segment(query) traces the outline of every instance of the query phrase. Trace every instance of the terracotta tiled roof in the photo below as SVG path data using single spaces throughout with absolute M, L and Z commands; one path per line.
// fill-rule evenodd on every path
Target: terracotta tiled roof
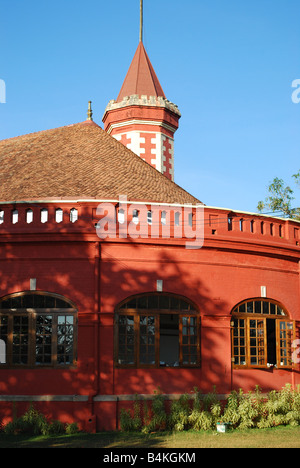
M 134 56 L 117 99 L 117 102 L 122 101 L 124 97 L 134 95 L 143 95 L 159 97 L 166 97 L 153 68 L 142 42 L 140 42 Z
M 122 195 L 126 195 L 129 201 L 137 201 L 197 204 L 199 201 L 140 158 L 122 144 L 109 135 L 93 121 L 86 121 L 81 123 L 26 135 L 0 141 L 0 201 L 46 200 L 50 198 L 79 199 L 95 198 L 100 199 L 117 199 Z

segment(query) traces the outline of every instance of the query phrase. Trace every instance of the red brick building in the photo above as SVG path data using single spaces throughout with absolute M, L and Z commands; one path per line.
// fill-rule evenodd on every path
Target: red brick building
M 142 43 L 140 43 L 117 100 L 109 103 L 103 117 L 104 131 L 93 121 L 90 109 L 85 122 L 1 141 L 0 210 L 0 420 L 8 421 L 16 410 L 21 415 L 30 402 L 50 417 L 64 421 L 76 421 L 87 430 L 116 429 L 120 409 L 138 393 L 150 398 L 158 387 L 171 398 L 197 388 L 209 393 L 214 385 L 221 396 L 241 387 L 246 391 L 260 385 L 264 391 L 279 389 L 287 383 L 300 384 L 298 352 L 295 347 L 300 317 L 299 234 L 300 224 L 295 221 L 208 207 L 174 183 L 174 136 L 180 116 L 177 106 L 166 99 Z

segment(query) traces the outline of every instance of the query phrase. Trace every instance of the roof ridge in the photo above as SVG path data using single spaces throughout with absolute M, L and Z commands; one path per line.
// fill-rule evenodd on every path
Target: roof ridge
M 128 148 L 103 130 L 99 125 L 92 121 L 86 121 L 78 123 L 32 133 L 0 141 L 0 160 L 2 169 L 0 173 L 0 201 L 58 198 L 81 198 L 114 199 L 122 194 L 127 196 L 129 200 L 136 200 L 199 205 L 200 201 L 141 158 Z M 66 178 L 66 173 L 71 173 L 72 177 Z
M 84 125 L 94 125 L 100 128 L 101 128 L 96 122 L 88 120 L 80 122 L 74 124 L 64 125 L 59 127 L 55 127 L 50 129 L 43 130 L 39 130 L 34 132 L 26 133 L 28 134 L 23 134 L 16 136 L 7 138 L 0 140 L 0 144 L 9 141 L 25 138 L 29 136 L 32 136 L 46 133 L 51 132 L 58 130 L 77 126 Z
M 145 49 L 143 44 L 142 44 L 145 54 L 145 56 L 151 77 L 153 81 L 153 85 L 155 89 L 157 97 L 158 96 L 159 96 L 160 91 L 157 85 L 159 85 L 159 86 L 161 89 L 163 91 L 161 86 L 159 82 L 156 74 L 149 57 Z

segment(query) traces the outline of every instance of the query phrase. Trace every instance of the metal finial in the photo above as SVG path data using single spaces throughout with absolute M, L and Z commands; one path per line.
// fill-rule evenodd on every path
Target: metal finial
M 87 120 L 93 120 L 92 116 L 93 114 L 91 106 L 91 101 L 89 101 L 88 108 L 87 116 Z
M 140 32 L 139 39 L 141 43 L 143 40 L 143 0 L 140 0 Z

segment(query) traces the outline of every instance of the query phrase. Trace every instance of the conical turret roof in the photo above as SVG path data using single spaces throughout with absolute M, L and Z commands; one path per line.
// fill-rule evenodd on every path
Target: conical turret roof
M 142 42 L 140 41 L 130 66 L 117 99 L 117 102 L 121 102 L 125 96 L 140 95 L 160 97 L 165 97 L 165 95 L 158 79 Z

